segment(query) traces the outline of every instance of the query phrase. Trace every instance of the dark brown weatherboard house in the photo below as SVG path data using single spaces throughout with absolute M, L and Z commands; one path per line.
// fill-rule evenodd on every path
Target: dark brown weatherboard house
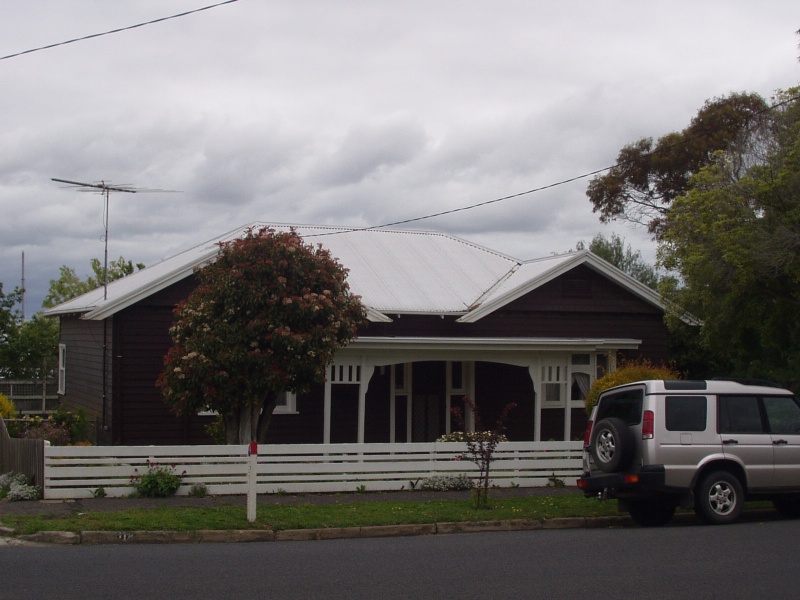
M 658 362 L 668 359 L 664 308 L 654 292 L 586 250 L 524 262 L 442 233 L 297 226 L 295 230 L 309 242 L 322 243 L 349 271 L 348 282 L 367 307 L 369 322 L 355 341 L 338 353 L 325 382 L 303 396 L 285 395 L 272 420 L 269 440 L 275 443 L 400 442 L 432 441 L 457 427 L 449 410 L 465 396 L 473 398 L 486 422 L 491 424 L 506 403 L 516 402 L 507 426 L 510 440 L 579 440 L 585 426 L 584 395 L 597 376 L 614 369 L 621 356 L 642 356 Z M 204 427 L 213 416 L 177 417 L 169 411 L 155 384 L 171 341 L 168 332 L 176 303 L 194 289 L 194 270 L 214 259 L 219 242 L 236 238 L 248 228 L 266 225 L 254 222 L 110 284 L 106 296 L 101 288 L 48 311 L 61 321 L 59 384 L 61 399 L 68 408 L 83 408 L 98 424 L 98 443 L 130 445 L 208 443 Z

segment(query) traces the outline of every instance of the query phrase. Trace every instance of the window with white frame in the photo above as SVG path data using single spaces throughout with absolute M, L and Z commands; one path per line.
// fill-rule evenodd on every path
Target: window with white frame
M 276 405 L 273 411 L 273 414 L 299 414 L 296 405 L 296 393 L 285 391 L 279 394 L 277 398 Z M 197 416 L 218 416 L 218 411 L 211 409 L 207 409 L 198 411 Z
M 542 365 L 542 387 L 543 401 L 542 406 L 545 408 L 553 408 L 563 406 L 565 401 L 566 378 L 567 372 L 566 365 L 559 364 Z
M 285 391 L 278 395 L 278 396 L 275 408 L 272 414 L 296 414 L 298 413 L 296 405 L 297 400 L 296 398 L 296 394 L 288 391 Z
M 571 357 L 571 371 L 570 394 L 570 399 L 573 403 L 580 404 L 584 403 L 592 382 L 592 356 L 589 354 L 573 354 Z
M 58 355 L 59 359 L 58 368 L 58 384 L 57 393 L 62 395 L 66 393 L 66 344 L 59 344 L 58 349 Z

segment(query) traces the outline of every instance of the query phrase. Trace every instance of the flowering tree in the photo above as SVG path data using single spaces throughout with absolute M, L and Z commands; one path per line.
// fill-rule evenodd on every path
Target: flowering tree
M 490 469 L 494 452 L 500 442 L 506 440 L 504 433 L 506 420 L 510 411 L 517 407 L 517 403 L 509 403 L 502 410 L 500 416 L 491 430 L 485 430 L 483 426 L 476 406 L 472 400 L 465 396 L 463 401 L 467 409 L 471 411 L 474 417 L 475 427 L 475 432 L 465 433 L 465 439 L 467 446 L 467 452 L 458 458 L 470 460 L 475 463 L 479 471 L 479 479 L 478 486 L 473 492 L 475 508 L 485 509 L 489 508 L 488 499 L 490 480 Z M 450 410 L 460 426 L 466 428 L 464 413 L 461 407 L 454 407 Z
M 173 345 L 165 357 L 165 367 L 157 382 L 168 404 L 179 414 L 190 414 L 209 409 L 217 411 L 222 417 L 228 443 L 263 442 L 279 394 L 285 391 L 303 392 L 314 382 L 324 381 L 326 367 L 338 349 L 353 339 L 364 320 L 364 310 L 359 298 L 351 294 L 346 279 L 347 272 L 324 248 L 308 245 L 294 232 L 277 232 L 269 227 L 257 230 L 248 230 L 243 238 L 221 244 L 217 260 L 197 272 L 199 285 L 176 309 L 176 322 L 170 330 Z

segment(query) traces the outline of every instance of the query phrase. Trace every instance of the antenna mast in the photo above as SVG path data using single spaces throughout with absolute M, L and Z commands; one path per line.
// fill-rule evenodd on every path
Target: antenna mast
M 22 321 L 25 322 L 25 298 L 26 294 L 25 283 L 25 254 L 22 250 L 21 275 L 21 288 L 22 292 L 21 299 L 21 309 Z
M 104 197 L 105 204 L 104 211 L 104 266 L 103 270 L 104 300 L 107 300 L 108 276 L 108 241 L 109 219 L 109 199 L 111 191 L 127 193 L 136 193 L 143 192 L 147 193 L 158 192 L 167 193 L 174 192 L 174 190 L 165 190 L 155 189 L 135 188 L 127 184 L 110 185 L 101 180 L 99 183 L 87 183 L 55 178 L 51 178 L 52 181 L 66 184 L 70 186 L 78 188 L 79 191 L 101 193 Z

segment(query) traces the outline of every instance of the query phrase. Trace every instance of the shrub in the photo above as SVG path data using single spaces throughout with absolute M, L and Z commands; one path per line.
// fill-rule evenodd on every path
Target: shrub
M 147 472 L 141 475 L 135 475 L 130 479 L 135 489 L 135 495 L 140 497 L 159 498 L 164 498 L 174 496 L 182 483 L 182 478 L 185 472 L 179 475 L 174 472 L 174 467 L 166 465 L 160 465 L 148 462 L 148 467 Z
M 27 480 L 25 475 L 21 473 L 7 473 L 0 476 L 0 499 L 5 499 L 10 502 L 17 501 L 28 501 L 37 500 L 42 497 L 42 491 L 40 487 L 28 485 Z
M 15 404 L 5 395 L 0 393 L 0 416 L 3 420 L 16 419 L 17 414 Z M 9 422 L 5 424 L 8 432 L 11 437 L 17 437 L 19 432 L 19 425 L 15 422 Z
M 37 439 L 49 441 L 53 446 L 67 446 L 70 442 L 70 435 L 69 430 L 65 427 L 54 423 L 48 420 L 44 421 L 38 418 L 38 422 L 34 425 L 32 421 L 27 430 L 20 437 L 28 439 Z
M 13 402 L 4 394 L 0 393 L 0 415 L 4 420 L 9 419 L 16 419 L 16 408 Z
M 467 474 L 458 474 L 456 475 L 437 475 L 424 479 L 420 485 L 420 489 L 424 491 L 454 491 L 469 490 L 474 487 L 474 482 Z
M 226 433 L 224 421 L 221 415 L 216 415 L 213 421 L 212 421 L 204 427 L 205 432 L 212 438 L 214 444 L 221 445 L 227 444 Z
M 190 489 L 189 494 L 190 497 L 201 498 L 205 498 L 208 494 L 208 489 L 205 484 L 199 483 L 201 484 L 193 484 Z
M 614 386 L 645 380 L 671 380 L 680 379 L 681 375 L 673 366 L 663 365 L 655 365 L 647 359 L 625 360 L 617 370 L 596 380 L 588 392 L 585 402 L 586 412 L 590 414 L 601 392 Z
M 509 403 L 503 408 L 494 428 L 490 430 L 484 429 L 478 409 L 472 400 L 465 396 L 463 400 L 465 407 L 472 412 L 478 433 L 465 436 L 466 440 L 467 451 L 456 459 L 468 459 L 477 465 L 479 473 L 478 485 L 473 491 L 473 498 L 475 509 L 489 509 L 488 496 L 490 481 L 490 470 L 494 457 L 494 452 L 497 446 L 505 437 L 503 433 L 508 413 L 516 407 L 516 403 Z M 451 412 L 459 425 L 464 427 L 466 422 L 463 410 L 459 407 L 454 407 Z
M 70 411 L 60 407 L 50 416 L 50 421 L 57 425 L 66 429 L 69 434 L 69 443 L 73 445 L 86 445 L 91 442 L 94 437 L 91 424 L 84 411 L 81 407 L 76 411 Z

